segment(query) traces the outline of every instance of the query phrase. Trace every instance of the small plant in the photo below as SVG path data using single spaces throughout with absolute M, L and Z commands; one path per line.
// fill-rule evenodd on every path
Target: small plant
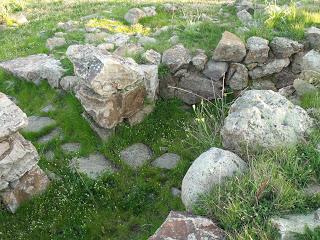
M 170 74 L 170 70 L 169 69 L 166 65 L 162 64 L 160 64 L 158 68 L 158 74 L 160 79 L 164 79 L 166 77 Z

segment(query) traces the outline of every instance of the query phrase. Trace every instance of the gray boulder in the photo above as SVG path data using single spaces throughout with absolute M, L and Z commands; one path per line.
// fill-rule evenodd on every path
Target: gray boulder
M 141 167 L 149 160 L 150 160 L 153 154 L 151 149 L 147 146 L 146 145 L 141 143 L 137 143 L 130 146 L 120 152 L 120 158 L 133 169 L 137 169 Z
M 218 81 L 224 77 L 228 69 L 228 63 L 224 62 L 218 62 L 213 60 L 209 60 L 205 66 L 205 69 L 203 70 L 203 74 L 210 79 L 216 81 Z
M 293 83 L 293 86 L 296 92 L 299 96 L 301 96 L 308 93 L 316 92 L 317 90 L 317 88 L 313 85 L 308 82 L 298 78 L 299 79 L 295 79 Z
M 157 42 L 158 41 L 154 38 L 146 36 L 141 36 L 138 41 L 138 43 L 142 45 L 143 46 L 144 46 L 152 44 L 156 44 Z
M 187 67 L 191 60 L 191 56 L 189 50 L 187 49 L 182 45 L 177 45 L 167 50 L 163 53 L 162 59 L 162 63 L 168 66 L 171 72 L 174 73 L 178 71 L 179 69 Z
M 220 184 L 224 181 L 226 177 L 230 177 L 237 173 L 241 173 L 247 168 L 247 164 L 243 160 L 233 153 L 228 151 L 217 148 L 212 148 L 207 151 L 201 154 L 191 165 L 183 179 L 182 184 L 182 201 L 188 210 L 192 210 L 193 206 L 197 203 L 199 196 L 203 195 L 208 194 L 215 185 Z
M 131 24 L 137 24 L 141 18 L 142 18 L 146 16 L 146 13 L 142 10 L 138 8 L 133 8 L 131 9 L 126 13 L 124 17 L 127 22 Z
M 81 79 L 79 77 L 75 76 L 66 76 L 61 79 L 60 84 L 61 88 L 66 91 L 72 91 L 81 83 Z
M 147 64 L 158 65 L 161 63 L 161 54 L 157 52 L 152 49 L 148 50 L 142 55 L 142 56 L 146 61 Z
M 156 9 L 156 7 L 154 6 L 149 6 L 147 7 L 143 7 L 142 10 L 146 13 L 144 14 L 148 17 L 155 16 L 157 14 Z
M 248 11 L 244 9 L 242 10 L 238 12 L 237 11 L 237 16 L 241 23 L 244 25 L 249 27 L 254 25 L 254 21 L 252 15 L 248 12 L 246 12 Z
M 180 159 L 181 159 L 179 155 L 172 153 L 166 153 L 156 159 L 152 162 L 152 166 L 165 169 L 171 169 L 175 168 L 178 163 L 179 163 Z
M 227 76 L 227 78 L 226 82 L 232 90 L 241 90 L 247 87 L 248 86 L 249 78 L 248 71 L 246 67 L 242 64 L 238 63 L 231 63 L 230 66 Z
M 264 63 L 267 61 L 269 52 L 270 49 L 268 45 L 269 41 L 265 39 L 258 37 L 250 37 L 247 41 L 246 47 L 247 45 L 248 52 L 246 56 L 245 61 L 246 64 L 255 63 Z
M 113 46 L 119 47 L 125 45 L 130 40 L 130 36 L 126 34 L 122 33 L 118 33 L 116 34 L 115 34 L 105 38 L 106 43 L 113 44 L 115 45 Z
M 110 34 L 105 32 L 97 32 L 93 33 L 86 33 L 85 36 L 85 41 L 86 43 L 90 43 L 94 44 L 96 43 L 100 43 L 104 42 L 106 38 L 110 37 Z
M 62 130 L 61 128 L 56 128 L 52 130 L 52 131 L 45 135 L 40 137 L 37 141 L 38 144 L 46 144 L 53 140 L 58 139 L 63 139 L 63 135 Z
M 277 58 L 287 58 L 291 56 L 291 55 L 300 51 L 303 49 L 303 44 L 301 44 L 296 41 L 294 41 L 290 39 L 282 37 L 274 37 L 270 44 L 272 51 Z
M 61 37 L 55 37 L 47 39 L 46 46 L 49 50 L 52 50 L 58 47 L 60 47 L 66 45 L 66 41 L 65 38 Z
M 139 44 L 132 43 L 128 43 L 122 46 L 117 48 L 113 53 L 114 54 L 123 57 L 132 56 L 143 53 L 144 52 L 144 48 Z
M 27 132 L 36 133 L 41 131 L 56 124 L 56 121 L 48 117 L 33 116 L 29 116 L 31 117 L 28 117 L 28 125 L 24 128 L 23 129 L 24 132 Z
M 205 67 L 206 64 L 208 60 L 208 58 L 204 51 L 200 49 L 198 49 L 196 54 L 195 55 L 192 59 L 192 63 L 194 66 L 198 71 L 202 71 Z
M 140 65 L 140 67 L 144 74 L 145 75 L 144 82 L 147 94 L 147 98 L 153 102 L 154 101 L 158 98 L 159 79 L 158 76 L 158 66 L 156 65 Z
M 55 88 L 59 87 L 59 80 L 63 75 L 64 71 L 62 67 L 60 62 L 52 57 L 45 54 L 38 54 L 36 55 L 32 55 L 25 57 L 18 58 L 16 59 L 3 62 L 0 62 L 0 67 L 18 77 L 34 83 L 36 84 L 40 84 L 40 81 L 46 79 L 51 87 L 55 87 Z
M 61 146 L 62 151 L 66 154 L 70 154 L 77 153 L 80 151 L 81 145 L 80 143 L 66 143 L 62 145 Z
M 245 154 L 247 150 L 252 151 L 256 150 L 257 148 L 270 149 L 281 147 L 286 147 L 296 144 L 304 138 L 309 132 L 313 126 L 313 121 L 308 115 L 306 111 L 300 107 L 293 104 L 280 94 L 270 90 L 248 90 L 233 103 L 225 120 L 224 125 L 221 131 L 222 141 L 225 148 L 240 154 Z
M 307 39 L 310 45 L 310 47 L 316 50 L 320 50 L 320 29 L 315 27 L 312 27 L 307 30 Z
M 290 62 L 289 58 L 284 58 L 286 59 L 276 59 L 272 60 L 264 65 L 260 67 L 257 67 L 250 71 L 249 70 L 249 74 L 252 79 L 256 79 L 264 77 L 269 76 L 275 73 L 278 73 L 283 69 L 288 66 L 289 66 Z

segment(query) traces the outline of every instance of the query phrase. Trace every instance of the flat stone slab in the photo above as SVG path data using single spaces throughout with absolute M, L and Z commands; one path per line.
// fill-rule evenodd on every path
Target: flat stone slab
M 16 132 L 27 125 L 28 122 L 26 114 L 12 101 L 4 94 L 0 92 L 0 140 L 7 138 L 10 135 Z
M 120 152 L 120 158 L 131 167 L 134 169 L 136 169 L 142 166 L 151 158 L 153 154 L 151 149 L 147 146 L 146 145 L 141 143 L 137 143 L 130 146 Z
M 70 163 L 70 167 L 81 173 L 87 174 L 89 178 L 95 179 L 102 175 L 103 173 L 107 171 L 111 173 L 115 172 L 116 170 L 112 163 L 105 158 L 102 154 L 98 153 L 96 154 L 90 154 L 89 156 L 85 157 L 73 158 Z
M 61 128 L 56 128 L 49 133 L 48 134 L 41 137 L 37 140 L 37 143 L 41 144 L 45 144 L 53 140 L 58 138 L 61 139 L 63 138 L 63 136 Z
M 52 57 L 45 54 L 37 54 L 19 58 L 12 60 L 4 62 L 0 62 L 0 67 L 18 77 L 34 83 L 39 85 L 41 80 L 47 79 L 47 80 L 51 87 L 59 87 L 59 80 L 63 75 L 64 71 L 62 67 L 60 62 Z
M 56 124 L 56 121 L 48 117 L 33 116 L 29 116 L 31 117 L 28 117 L 28 125 L 24 128 L 23 129 L 24 132 L 36 133 L 48 127 L 52 126 Z
M 178 163 L 180 160 L 181 159 L 180 156 L 174 153 L 166 153 L 164 154 L 153 161 L 152 164 L 155 167 L 167 169 L 171 169 L 175 168 Z
M 62 151 L 66 154 L 78 153 L 80 151 L 81 145 L 80 143 L 66 143 L 62 145 L 61 146 Z

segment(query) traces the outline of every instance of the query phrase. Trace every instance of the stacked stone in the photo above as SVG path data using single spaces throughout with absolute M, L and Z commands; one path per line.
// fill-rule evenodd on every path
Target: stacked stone
M 39 155 L 32 143 L 24 139 L 22 135 L 18 131 L 27 125 L 28 122 L 26 114 L 18 107 L 4 94 L 0 92 L 0 194 L 2 202 L 4 203 L 11 212 L 15 212 L 21 202 L 22 202 L 36 194 L 45 190 L 49 182 L 48 178 L 38 166 Z

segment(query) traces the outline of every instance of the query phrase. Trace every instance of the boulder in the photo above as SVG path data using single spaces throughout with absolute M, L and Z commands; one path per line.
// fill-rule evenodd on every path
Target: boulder
M 130 40 L 130 36 L 126 34 L 122 33 L 119 33 L 112 35 L 106 38 L 105 39 L 106 42 L 110 44 L 114 44 L 114 46 L 119 47 L 124 45 Z
M 60 28 L 66 31 L 72 32 L 70 31 L 75 31 L 79 25 L 80 24 L 76 21 L 70 20 L 66 22 L 60 22 L 57 24 L 57 28 Z
M 301 73 L 302 70 L 302 66 L 303 58 L 305 54 L 304 52 L 299 52 L 297 53 L 292 56 L 291 65 L 291 70 L 294 74 L 298 74 Z
M 156 7 L 154 6 L 150 6 L 148 7 L 143 7 L 142 9 L 147 17 L 155 16 L 157 13 L 156 11 Z
M 64 71 L 62 67 L 60 62 L 52 57 L 45 54 L 38 54 L 36 55 L 32 55 L 25 57 L 18 58 L 16 59 L 3 62 L 0 62 L 0 67 L 18 77 L 34 83 L 36 84 L 40 84 L 40 81 L 46 79 L 51 87 L 55 87 L 55 88 L 59 87 L 59 80 L 63 75 Z
M 33 116 L 29 116 L 28 119 L 28 125 L 25 127 L 23 129 L 24 132 L 33 133 L 37 133 L 47 128 L 55 125 L 56 123 L 56 121 L 48 117 Z
M 74 90 L 81 82 L 81 78 L 80 78 L 76 76 L 66 76 L 61 79 L 60 84 L 61 88 L 66 91 L 74 91 Z
M 308 115 L 306 111 L 300 107 L 295 105 L 278 93 L 270 90 L 248 90 L 233 103 L 225 120 L 224 125 L 221 131 L 223 146 L 228 149 L 240 155 L 245 154 L 249 151 L 254 151 L 257 149 L 273 149 L 281 147 L 286 147 L 296 144 L 304 138 L 309 132 L 313 126 L 313 121 Z
M 317 88 L 308 82 L 298 78 L 299 79 L 295 79 L 293 83 L 293 86 L 296 92 L 299 96 L 303 96 L 305 94 L 315 92 L 317 91 Z
M 248 71 L 246 67 L 242 64 L 238 63 L 231 63 L 230 66 L 227 76 L 227 78 L 226 82 L 232 90 L 241 90 L 247 87 L 248 86 L 249 78 Z
M 244 25 L 250 27 L 248 26 L 252 26 L 254 25 L 254 21 L 252 15 L 246 10 L 244 9 L 242 10 L 238 12 L 237 11 L 237 16 L 241 23 Z
M 256 80 L 252 80 L 251 89 L 260 90 L 270 90 L 277 91 L 277 88 L 274 82 L 270 79 L 254 79 Z
M 145 60 L 147 64 L 158 65 L 161 63 L 161 54 L 157 52 L 152 49 L 148 50 L 141 56 L 145 59 Z
M 232 33 L 225 31 L 222 36 L 222 37 L 213 53 L 213 59 L 216 61 L 223 61 L 240 62 L 243 60 L 246 55 L 246 48 L 244 44 L 241 39 Z
M 46 174 L 36 165 L 27 172 L 18 180 L 14 182 L 14 184 L 4 191 L 0 193 L 3 202 L 10 211 L 14 213 L 20 205 L 23 202 L 45 191 L 50 182 Z
M 179 42 L 180 41 L 179 36 L 175 35 L 171 36 L 173 37 L 169 37 L 171 38 L 168 40 L 171 45 L 177 45 Z
M 195 55 L 192 59 L 192 63 L 195 68 L 199 71 L 202 71 L 205 67 L 206 64 L 208 60 L 208 58 L 204 51 L 200 49 L 198 49 L 196 54 Z
M 125 19 L 128 23 L 134 25 L 132 24 L 137 24 L 141 18 L 145 17 L 146 15 L 146 13 L 142 10 L 138 8 L 133 8 L 131 9 L 126 13 L 124 17 Z
M 226 177 L 231 177 L 236 173 L 240 173 L 247 168 L 247 164 L 239 157 L 233 153 L 228 151 L 217 148 L 210 148 L 209 150 L 201 154 L 191 165 L 183 179 L 182 184 L 182 201 L 188 210 L 192 210 L 193 206 L 197 203 L 199 196 L 203 195 L 208 194 L 215 185 L 220 184 L 224 181 Z
M 154 38 L 146 36 L 141 36 L 138 41 L 138 43 L 142 45 L 143 46 L 144 46 L 152 44 L 156 44 L 157 42 L 158 41 Z
M 100 43 L 104 42 L 106 38 L 110 37 L 110 34 L 105 32 L 97 32 L 93 33 L 86 33 L 85 36 L 85 41 L 86 43 L 90 43 L 94 44 L 96 43 Z
M 115 44 L 111 43 L 103 43 L 101 44 L 100 44 L 96 47 L 99 49 L 107 52 L 111 50 L 111 51 L 114 50 L 115 46 Z
M 246 64 L 255 63 L 264 63 L 267 61 L 269 52 L 270 49 L 268 45 L 269 41 L 265 39 L 258 37 L 250 37 L 247 41 L 246 47 L 247 45 L 248 52 L 246 56 L 245 61 Z
M 151 149 L 147 146 L 144 144 L 140 143 L 136 143 L 128 147 L 120 152 L 120 158 L 133 169 L 137 169 L 141 167 L 149 160 L 150 160 L 153 154 Z
M 315 85 L 319 85 L 320 83 L 320 54 L 318 51 L 312 50 L 305 54 L 304 57 L 302 59 L 302 73 L 307 77 L 303 80 L 305 80 Z
M 62 130 L 61 128 L 56 128 L 52 130 L 52 131 L 45 135 L 40 137 L 37 141 L 38 144 L 46 144 L 56 139 L 62 140 L 63 139 L 63 135 Z
M 16 14 L 12 14 L 10 17 L 16 24 L 21 25 L 27 24 L 29 22 L 26 17 L 23 13 L 18 13 Z
M 180 157 L 180 156 L 174 153 L 166 153 L 157 158 L 152 162 L 152 166 L 165 169 L 172 169 L 176 167 L 176 166 L 179 162 L 181 158 Z
M 302 50 L 303 50 L 303 44 L 301 44 L 296 41 L 294 41 L 290 39 L 282 37 L 274 37 L 270 44 L 272 51 L 277 58 L 287 58 L 296 53 Z
M 253 79 L 258 79 L 264 77 L 269 76 L 275 73 L 278 73 L 283 69 L 288 66 L 289 66 L 290 62 L 289 58 L 284 58 L 286 59 L 276 59 L 272 60 L 264 65 L 260 67 L 257 67 L 250 71 L 249 72 L 249 76 Z
M 248 0 L 239 0 L 235 1 L 235 6 L 238 12 L 239 11 L 246 10 L 250 12 L 253 12 L 254 10 L 254 5 L 252 1 Z
M 281 72 L 275 74 L 274 76 L 274 80 L 276 84 L 276 88 L 279 89 L 283 88 L 284 87 L 292 85 L 294 80 L 299 77 L 298 76 L 298 75 L 293 73 L 289 66 L 288 68 L 284 68 Z
M 224 77 L 228 69 L 228 63 L 224 62 L 218 62 L 211 60 L 209 60 L 205 66 L 205 69 L 203 70 L 203 74 L 210 79 L 216 81 L 218 81 Z
M 145 75 L 144 82 L 147 94 L 147 98 L 152 102 L 154 102 L 158 97 L 159 80 L 158 75 L 158 66 L 156 65 L 140 65 L 140 67 Z
M 0 142 L 24 127 L 28 125 L 28 120 L 26 114 L 9 99 L 5 94 L 1 93 L 0 94 L 0 107 L 1 105 L 0 112 Z
M 226 236 L 223 230 L 217 226 L 218 225 L 208 218 L 193 215 L 189 213 L 183 212 L 179 212 L 171 211 L 165 221 L 155 233 L 154 235 L 149 238 L 149 240 L 185 240 L 210 240 L 208 239 L 217 240 L 225 240 Z
M 178 6 L 174 4 L 168 3 L 164 3 L 166 4 L 163 4 L 164 11 L 171 13 L 173 13 L 177 11 L 178 11 Z
M 168 66 L 171 72 L 174 73 L 183 68 L 187 67 L 191 60 L 191 56 L 189 50 L 183 47 L 185 46 L 182 45 L 177 45 L 172 48 L 166 50 L 163 54 L 162 59 L 162 63 Z
M 315 27 L 312 27 L 307 30 L 307 39 L 309 43 L 310 47 L 316 50 L 320 50 L 320 29 Z
M 47 39 L 46 46 L 49 50 L 52 50 L 58 47 L 60 47 L 66 45 L 66 41 L 65 38 L 61 37 L 55 37 Z
M 114 54 L 123 57 L 132 56 L 143 53 L 144 52 L 144 48 L 139 44 L 132 43 L 128 43 L 122 46 L 117 48 L 113 53 Z

